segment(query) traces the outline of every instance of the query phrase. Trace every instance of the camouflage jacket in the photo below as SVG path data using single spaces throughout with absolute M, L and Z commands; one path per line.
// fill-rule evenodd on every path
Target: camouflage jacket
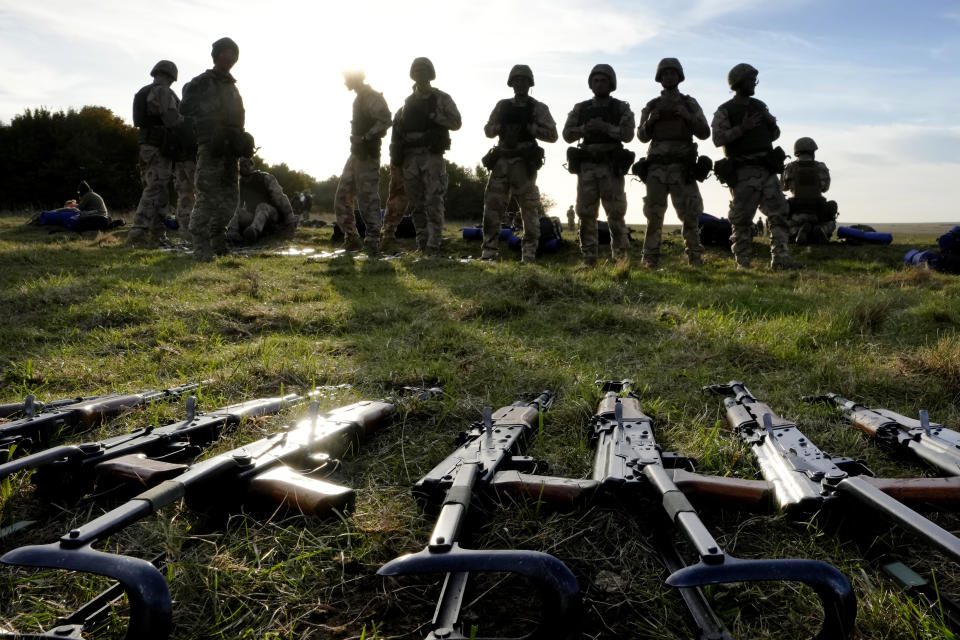
M 271 204 L 280 214 L 281 220 L 292 229 L 294 222 L 292 205 L 276 178 L 272 174 L 262 171 L 255 171 L 245 176 L 241 175 L 239 180 L 240 200 L 241 204 L 249 213 L 255 213 L 256 207 L 263 203 Z
M 243 130 L 245 122 L 245 112 L 241 96 L 236 87 L 236 79 L 229 73 L 210 69 L 190 80 L 184 87 L 181 113 L 194 119 L 198 142 L 202 143 L 209 142 L 214 136 L 223 135 L 223 129 L 228 128 Z
M 702 140 L 710 137 L 710 128 L 701 107 L 695 99 L 688 95 L 681 94 L 677 89 L 661 91 L 661 96 L 647 103 L 641 112 L 640 123 L 637 132 L 638 140 L 643 143 L 651 143 L 648 149 L 648 155 L 661 155 L 678 156 L 683 155 L 697 148 L 693 140 L 693 135 Z M 669 123 L 672 130 L 669 139 L 662 139 L 658 132 L 658 128 Z M 673 108 L 683 107 L 689 115 L 689 119 L 673 114 Z M 650 115 L 656 111 L 660 112 L 660 117 L 654 122 L 650 122 Z
M 108 214 L 108 210 L 102 197 L 92 190 L 84 194 L 79 201 L 77 207 L 80 211 L 86 213 L 95 212 L 104 214 Z
M 798 188 L 797 178 L 801 167 L 799 159 L 786 165 L 783 175 L 783 190 L 788 191 L 797 196 Z M 819 194 L 827 191 L 830 186 L 830 175 L 827 166 L 822 162 L 815 161 L 814 168 L 819 186 Z
M 522 107 L 528 103 L 533 104 L 532 115 L 532 129 L 529 133 L 529 137 L 535 138 L 550 143 L 556 142 L 558 138 L 556 123 L 546 105 L 532 98 L 528 97 L 526 102 L 522 103 L 515 97 L 499 101 L 493 110 L 484 129 L 485 135 L 490 138 L 500 135 L 502 139 L 504 133 L 503 128 L 502 115 L 506 109 L 513 107 Z
M 580 124 L 581 112 L 586 106 L 584 105 L 602 107 L 608 103 L 607 99 L 600 100 L 594 98 L 589 101 L 578 103 L 569 113 L 562 131 L 563 138 L 568 143 L 573 143 L 585 136 L 585 124 Z M 618 124 L 607 123 L 606 135 L 616 140 L 626 143 L 633 140 L 635 129 L 635 116 L 628 103 L 620 100 L 620 116 Z
M 735 100 L 731 100 L 719 107 L 713 117 L 711 124 L 713 144 L 717 147 L 726 147 L 732 143 L 744 137 L 746 132 L 742 127 L 740 122 L 732 123 L 728 110 Z M 765 103 L 750 97 L 748 108 L 754 109 L 762 115 L 763 123 L 769 133 L 770 142 L 777 140 L 781 133 L 775 119 L 769 111 Z M 761 155 L 760 152 L 750 155 Z

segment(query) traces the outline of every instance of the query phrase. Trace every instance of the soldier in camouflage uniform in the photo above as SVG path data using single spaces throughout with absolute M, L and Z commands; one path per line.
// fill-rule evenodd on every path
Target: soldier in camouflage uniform
M 718 147 L 723 146 L 727 163 L 718 162 L 714 172 L 730 187 L 732 198 L 728 217 L 732 225 L 732 250 L 738 268 L 750 268 L 752 245 L 752 220 L 758 207 L 766 215 L 771 239 L 771 269 L 795 269 L 804 266 L 790 258 L 788 247 L 789 234 L 787 223 L 788 206 L 777 174 L 782 170 L 783 152 L 774 150 L 772 143 L 780 137 L 780 128 L 764 103 L 752 97 L 757 83 L 758 70 L 748 64 L 742 63 L 733 67 L 728 75 L 729 87 L 737 93 L 734 98 L 720 106 L 715 113 L 711 125 L 713 142 Z
M 181 237 L 189 243 L 192 239 L 189 230 L 191 216 L 196 200 L 195 180 L 197 145 L 192 121 L 186 120 L 183 126 L 183 136 L 181 136 L 181 145 L 175 157 L 174 170 L 174 183 L 177 196 L 176 217 Z
M 81 181 L 78 186 L 77 192 L 79 200 L 76 207 L 81 213 L 97 213 L 105 215 L 110 215 L 103 199 L 99 194 L 92 190 L 89 184 L 85 181 Z
M 174 172 L 175 128 L 183 122 L 179 112 L 180 102 L 170 85 L 177 80 L 178 70 L 173 62 L 161 59 L 153 68 L 150 73 L 154 79 L 152 83 L 140 89 L 134 97 L 133 114 L 134 125 L 138 127 L 139 149 L 139 168 L 143 191 L 126 242 L 128 246 L 156 247 L 165 239 L 164 224 L 169 197 L 169 186 Z
M 788 199 L 789 211 L 788 223 L 790 232 L 790 240 L 799 244 L 815 244 L 828 242 L 836 228 L 837 206 L 836 201 L 827 201 L 823 194 L 830 188 L 830 174 L 826 165 L 815 160 L 815 152 L 818 148 L 814 140 L 808 137 L 802 137 L 795 142 L 794 154 L 798 159 L 786 165 L 783 176 L 783 190 L 791 192 L 793 197 Z
M 421 57 L 414 60 L 410 69 L 410 77 L 415 81 L 414 90 L 396 115 L 391 146 L 391 163 L 403 163 L 404 187 L 416 231 L 418 248 L 427 255 L 436 255 L 440 252 L 444 221 L 444 199 L 447 187 L 446 167 L 443 155 L 450 146 L 449 132 L 461 128 L 461 116 L 452 97 L 430 85 L 436 76 L 433 64 L 428 58 Z
M 183 114 L 194 119 L 198 145 L 196 173 L 197 202 L 191 217 L 189 231 L 193 238 L 194 258 L 198 261 L 208 261 L 227 252 L 225 231 L 228 223 L 235 212 L 239 198 L 237 159 L 241 156 L 252 157 L 254 149 L 253 139 L 244 129 L 245 113 L 242 100 L 230 71 L 239 58 L 239 48 L 231 38 L 222 38 L 214 43 L 212 48 L 213 68 L 194 78 L 184 87 Z
M 598 64 L 590 72 L 587 83 L 595 95 L 592 99 L 576 104 L 568 115 L 562 134 L 565 142 L 572 143 L 582 139 L 580 147 L 568 149 L 568 163 L 570 170 L 578 175 L 576 209 L 580 220 L 579 237 L 584 264 L 594 265 L 598 257 L 598 214 L 601 201 L 607 216 L 611 235 L 611 251 L 614 261 L 627 258 L 628 238 L 625 217 L 627 207 L 624 176 L 633 159 L 633 154 L 624 149 L 623 144 L 633 139 L 635 128 L 634 114 L 627 103 L 609 96 L 617 87 L 615 71 L 608 64 Z
M 643 213 L 648 223 L 643 245 L 643 264 L 654 269 L 659 265 L 663 222 L 669 194 L 682 225 L 681 230 L 685 245 L 688 262 L 693 266 L 702 266 L 701 254 L 703 249 L 699 237 L 698 217 L 703 211 L 703 202 L 695 176 L 697 165 L 698 149 L 693 137 L 703 140 L 710 136 L 710 129 L 702 110 L 695 99 L 678 91 L 677 85 L 685 79 L 681 63 L 675 58 L 663 58 L 658 65 L 654 79 L 664 88 L 660 96 L 650 101 L 642 110 L 637 135 L 640 142 L 651 143 L 644 164 L 646 191 Z
M 279 233 L 293 233 L 295 229 L 295 218 L 291 203 L 274 176 L 264 171 L 256 171 L 251 158 L 241 158 L 238 163 L 239 175 L 240 205 L 228 224 L 227 237 L 232 242 L 253 242 L 268 235 Z
M 351 153 L 341 174 L 335 197 L 335 207 L 336 222 L 344 233 L 346 250 L 358 250 L 362 248 L 369 254 L 374 255 L 379 252 L 381 221 L 380 204 L 378 188 L 381 141 L 391 124 L 392 116 L 383 95 L 375 91 L 364 82 L 365 76 L 362 71 L 344 72 L 344 83 L 347 89 L 356 92 L 351 123 Z M 361 217 L 365 226 L 365 239 L 360 239 L 354 217 L 355 202 L 359 204 Z
M 572 231 L 575 230 L 575 208 L 571 205 L 568 209 L 566 213 L 567 218 L 568 230 Z
M 517 199 L 523 226 L 522 263 L 529 263 L 535 261 L 540 233 L 539 213 L 541 208 L 540 193 L 536 183 L 537 173 L 544 160 L 544 151 L 535 141 L 554 142 L 558 139 L 556 124 L 546 105 L 529 96 L 529 90 L 534 84 L 533 72 L 528 65 L 515 65 L 508 75 L 507 86 L 513 88 L 514 98 L 498 101 L 483 130 L 488 138 L 499 136 L 498 144 L 483 160 L 490 172 L 484 196 L 482 260 L 492 260 L 498 256 L 498 244 L 503 216 L 512 197 Z
M 402 166 L 395 164 L 391 156 L 388 195 L 384 217 L 381 250 L 386 253 L 394 253 L 399 250 L 399 245 L 396 239 L 395 235 L 407 209 L 408 202 L 404 188 L 404 176 Z

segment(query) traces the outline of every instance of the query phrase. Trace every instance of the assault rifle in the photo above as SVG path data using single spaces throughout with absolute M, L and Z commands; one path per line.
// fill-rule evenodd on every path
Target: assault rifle
M 192 460 L 226 431 L 238 425 L 245 419 L 278 413 L 283 409 L 307 402 L 317 390 L 305 396 L 290 394 L 281 397 L 263 398 L 226 406 L 207 413 L 196 411 L 196 399 L 191 395 L 186 401 L 187 415 L 185 420 L 160 427 L 149 426 L 98 441 L 55 447 L 0 464 L 0 480 L 20 471 L 35 470 L 31 479 L 43 495 L 68 500 L 79 497 L 91 489 L 98 476 L 105 475 L 147 488 L 182 472 L 186 467 L 185 461 Z
M 163 576 L 151 563 L 141 559 L 93 550 L 92 545 L 105 541 L 110 535 L 183 498 L 190 504 L 223 510 L 258 501 L 272 500 L 305 513 L 323 515 L 349 506 L 353 498 L 353 490 L 309 476 L 316 471 L 325 472 L 336 466 L 331 456 L 387 423 L 394 410 L 394 403 L 362 401 L 320 415 L 315 411 L 292 427 L 282 429 L 265 438 L 191 465 L 178 476 L 164 481 L 96 519 L 65 534 L 56 543 L 21 547 L 2 555 L 0 562 L 10 565 L 75 570 L 109 577 L 118 581 L 127 596 L 130 610 L 129 625 L 125 638 L 129 640 L 162 640 L 168 637 L 172 620 L 172 605 L 168 586 Z M 75 625 L 38 634 L 0 634 L 0 638 L 26 639 L 80 637 Z
M 661 536 L 654 542 L 669 573 L 666 583 L 679 589 L 696 626 L 699 640 L 731 640 L 699 587 L 733 582 L 796 581 L 809 585 L 821 599 L 825 621 L 815 638 L 820 640 L 847 638 L 852 631 L 856 613 L 856 599 L 850 583 L 842 573 L 826 562 L 804 559 L 740 559 L 725 553 L 703 524 L 687 496 L 696 496 L 710 501 L 755 508 L 769 504 L 772 488 L 769 482 L 704 476 L 693 472 L 693 459 L 662 451 L 655 439 L 651 419 L 641 411 L 638 397 L 632 393 L 633 381 L 597 381 L 604 395 L 589 425 L 591 440 L 597 445 L 591 481 L 602 497 L 636 507 L 641 499 L 651 495 L 660 502 L 669 521 L 682 532 L 698 555 L 698 564 L 687 566 L 671 544 Z M 519 478 L 510 488 L 532 498 L 541 496 L 537 477 Z
M 0 418 L 9 418 L 13 416 L 22 415 L 26 417 L 32 417 L 39 413 L 46 411 L 64 407 L 99 398 L 100 396 L 94 396 L 67 398 L 46 402 L 38 402 L 33 394 L 29 394 L 20 402 L 0 404 Z
M 543 607 L 539 625 L 527 638 L 555 638 L 562 635 L 577 601 L 579 587 L 575 577 L 560 560 L 543 552 L 520 550 L 469 550 L 460 546 L 461 531 L 474 493 L 491 487 L 498 472 L 509 470 L 533 473 L 538 465 L 532 458 L 518 455 L 526 435 L 537 422 L 540 414 L 552 405 L 555 395 L 545 390 L 531 402 L 520 401 L 493 412 L 489 407 L 484 409 L 482 421 L 460 436 L 461 444 L 454 452 L 416 483 L 413 492 L 430 506 L 441 507 L 427 546 L 421 552 L 404 555 L 385 564 L 377 571 L 380 576 L 396 576 L 416 574 L 444 574 L 444 582 L 428 639 L 461 640 L 471 637 L 460 619 L 460 611 L 471 572 L 505 572 L 525 576 L 540 589 Z
M 872 478 L 872 473 L 862 464 L 846 458 L 832 458 L 817 447 L 802 434 L 795 424 L 775 414 L 769 406 L 756 400 L 742 382 L 734 381 L 727 384 L 710 385 L 704 389 L 729 397 L 724 399 L 728 423 L 758 459 L 764 477 L 773 483 L 778 506 L 783 509 L 811 512 L 838 507 L 845 499 L 852 499 L 880 513 L 932 543 L 954 559 L 960 561 L 960 539 L 906 506 L 902 501 L 931 502 L 956 507 L 960 499 L 957 483 L 960 477 L 946 478 L 886 479 Z
M 929 422 L 929 413 L 922 409 L 917 420 L 886 409 L 871 409 L 834 393 L 819 396 L 803 396 L 805 402 L 822 402 L 829 403 L 841 409 L 852 425 L 858 428 L 884 447 L 897 452 L 907 452 L 931 465 L 947 475 L 960 476 L 960 434 L 939 424 Z
M 0 424 L 0 454 L 13 455 L 18 452 L 25 451 L 35 444 L 43 443 L 55 438 L 62 433 L 74 431 L 82 427 L 91 427 L 117 416 L 128 410 L 162 400 L 172 399 L 199 389 L 201 383 L 190 383 L 167 389 L 146 391 L 134 394 L 111 394 L 81 399 L 77 402 L 69 402 L 61 406 L 50 407 L 50 411 L 45 410 L 38 414 L 29 410 L 26 417 L 6 423 Z

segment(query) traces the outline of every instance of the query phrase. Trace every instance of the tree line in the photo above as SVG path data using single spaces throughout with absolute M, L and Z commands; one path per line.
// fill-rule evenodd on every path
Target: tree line
M 52 111 L 45 108 L 27 109 L 7 123 L 0 122 L 0 174 L 3 186 L 0 190 L 0 210 L 23 210 L 36 211 L 61 207 L 69 199 L 76 198 L 77 184 L 84 179 L 103 197 L 112 211 L 126 211 L 136 208 L 142 189 L 137 166 L 138 156 L 137 130 L 107 108 L 99 106 L 85 106 L 80 109 Z M 448 215 L 457 219 L 479 221 L 482 217 L 483 193 L 489 173 L 481 166 L 471 169 L 447 162 L 448 185 L 446 204 Z M 255 155 L 255 166 L 274 175 L 289 197 L 307 189 L 311 192 L 315 206 L 322 211 L 331 211 L 339 177 L 335 175 L 321 181 L 304 172 L 290 168 L 286 163 L 271 165 Z M 380 169 L 379 191 L 382 203 L 386 203 L 390 173 L 387 165 Z

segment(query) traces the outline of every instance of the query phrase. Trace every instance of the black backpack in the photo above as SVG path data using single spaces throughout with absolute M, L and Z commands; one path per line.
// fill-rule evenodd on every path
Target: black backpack
M 731 244 L 730 238 L 732 233 L 732 225 L 727 218 L 718 218 L 710 214 L 704 213 L 699 215 L 698 220 L 698 224 L 701 243 L 706 246 L 730 248 Z

